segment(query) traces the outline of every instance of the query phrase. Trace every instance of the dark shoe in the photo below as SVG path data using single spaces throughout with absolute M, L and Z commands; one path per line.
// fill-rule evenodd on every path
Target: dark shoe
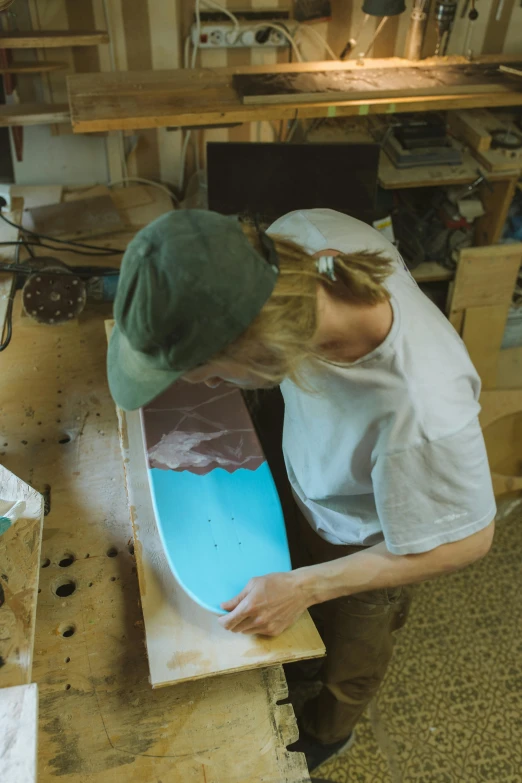
M 355 738 L 353 730 L 347 738 L 334 743 L 325 745 L 316 740 L 301 729 L 298 741 L 288 747 L 288 750 L 295 752 L 301 752 L 305 754 L 308 767 L 310 772 L 312 772 L 321 765 L 341 752 L 347 750 L 353 743 Z

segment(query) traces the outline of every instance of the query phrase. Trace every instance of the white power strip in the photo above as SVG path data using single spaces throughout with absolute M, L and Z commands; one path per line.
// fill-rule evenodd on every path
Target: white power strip
M 237 29 L 233 24 L 221 23 L 201 23 L 198 40 L 196 23 L 191 26 L 191 38 L 193 46 L 203 49 L 210 48 L 259 48 L 282 47 L 289 47 L 289 42 L 283 33 L 268 26 L 263 26 L 263 22 L 241 23 Z

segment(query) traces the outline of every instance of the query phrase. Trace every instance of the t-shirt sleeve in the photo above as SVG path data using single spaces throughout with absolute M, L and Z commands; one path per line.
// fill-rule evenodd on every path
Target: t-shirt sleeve
M 486 527 L 494 518 L 496 508 L 485 445 L 478 419 L 475 419 L 459 432 L 432 442 L 426 442 L 396 453 L 378 456 L 372 472 L 375 500 L 387 547 L 391 553 L 398 555 L 415 554 L 431 550 L 443 544 L 461 540 Z

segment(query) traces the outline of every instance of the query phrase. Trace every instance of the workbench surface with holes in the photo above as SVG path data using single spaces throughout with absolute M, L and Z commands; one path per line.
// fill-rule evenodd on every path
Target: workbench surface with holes
M 292 708 L 275 704 L 287 695 L 281 666 L 191 682 L 153 692 L 149 680 L 130 520 L 114 406 L 106 382 L 106 340 L 103 321 L 111 314 L 108 305 L 89 305 L 77 322 L 46 328 L 21 315 L 18 297 L 15 303 L 12 343 L 2 357 L 2 404 L 0 410 L 1 460 L 10 471 L 42 492 L 46 487 L 50 510 L 44 520 L 32 677 L 39 687 L 39 783 L 58 779 L 78 783 L 111 783 L 125 778 L 130 783 L 179 783 L 245 783 L 263 780 L 267 783 L 303 783 L 309 780 L 303 755 L 288 752 L 285 747 L 298 736 Z

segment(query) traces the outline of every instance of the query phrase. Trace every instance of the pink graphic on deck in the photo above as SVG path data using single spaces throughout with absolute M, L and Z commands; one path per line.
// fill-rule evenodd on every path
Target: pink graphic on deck
M 194 385 L 179 381 L 141 411 L 149 468 L 178 471 L 188 471 L 200 475 L 205 475 L 218 467 L 230 473 L 240 469 L 256 470 L 265 460 L 248 412 L 239 390 L 222 386 L 212 390 L 203 384 Z

